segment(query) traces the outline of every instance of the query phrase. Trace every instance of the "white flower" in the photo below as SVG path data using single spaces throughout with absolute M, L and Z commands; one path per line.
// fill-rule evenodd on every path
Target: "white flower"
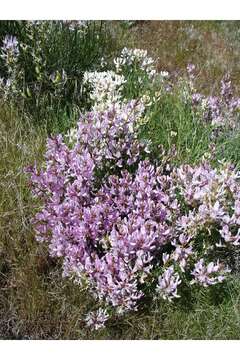
M 169 76 L 169 72 L 165 71 L 161 71 L 160 74 L 163 78 L 168 78 Z
M 147 50 L 137 49 L 129 49 L 125 47 L 126 48 L 123 48 L 119 57 L 114 59 L 115 69 L 116 67 L 116 72 L 118 73 L 122 72 L 124 67 L 127 67 L 130 72 L 136 67 L 145 72 L 149 78 L 149 79 L 153 79 L 155 77 L 156 73 L 155 65 L 155 61 L 152 57 L 148 56 Z
M 83 79 L 83 84 L 89 85 L 91 89 L 90 95 L 91 101 L 92 99 L 94 103 L 93 110 L 104 110 L 108 108 L 110 104 L 115 103 L 119 103 L 122 97 L 121 93 L 123 85 L 126 81 L 123 75 L 119 75 L 112 71 L 107 71 L 103 72 L 85 72 Z

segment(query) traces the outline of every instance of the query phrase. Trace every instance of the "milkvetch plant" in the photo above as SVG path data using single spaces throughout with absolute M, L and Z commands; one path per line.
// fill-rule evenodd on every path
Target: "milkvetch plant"
M 83 111 L 76 127 L 72 128 L 67 135 L 58 135 L 48 139 L 44 166 L 39 169 L 36 164 L 28 169 L 32 191 L 38 210 L 33 220 L 37 241 L 48 242 L 50 256 L 62 259 L 63 275 L 71 278 L 81 287 L 85 286 L 96 302 L 96 309 L 90 309 L 85 319 L 86 325 L 95 330 L 101 329 L 113 316 L 121 316 L 130 311 L 137 311 L 140 304 L 150 297 L 153 301 L 157 298 L 172 302 L 184 295 L 184 288 L 210 287 L 222 282 L 231 270 L 225 255 L 240 244 L 240 174 L 232 165 L 224 161 L 214 164 L 204 156 L 196 165 L 184 164 L 174 165 L 171 156 L 159 156 L 155 159 L 151 151 L 151 141 L 142 135 L 142 127 L 146 121 L 146 116 L 162 97 L 175 94 L 194 113 L 198 114 L 197 120 L 220 128 L 227 120 L 230 128 L 236 127 L 239 104 L 239 99 L 234 96 L 230 79 L 226 76 L 221 83 L 220 96 L 205 96 L 197 92 L 195 84 L 195 65 L 189 64 L 187 68 L 188 77 L 174 82 L 167 71 L 156 72 L 156 63 L 144 50 L 124 48 L 119 56 L 114 59 L 111 69 L 102 69 L 108 65 L 101 59 L 100 68 L 94 71 L 85 71 L 82 78 L 83 92 L 88 99 L 89 111 Z M 2 57 L 15 67 L 19 54 L 16 38 L 8 38 L 4 44 Z M 60 98 L 69 75 L 63 68 L 52 72 L 48 77 Z M 70 32 L 86 33 L 87 23 L 68 22 L 63 24 Z M 173 129 L 169 134 L 174 137 L 178 135 Z
M 81 116 L 73 143 L 61 135 L 48 140 L 45 166 L 38 170 L 36 166 L 29 169 L 34 197 L 40 201 L 40 208 L 33 221 L 37 240 L 48 242 L 51 256 L 63 258 L 63 276 L 69 276 L 81 286 L 85 286 L 99 305 L 98 311 L 91 310 L 86 319 L 86 325 L 99 330 L 111 316 L 120 316 L 131 310 L 137 311 L 139 305 L 150 292 L 153 298 L 158 297 L 171 301 L 181 296 L 181 289 L 183 285 L 208 287 L 223 281 L 230 269 L 223 259 L 216 258 L 217 248 L 222 247 L 233 247 L 239 245 L 239 200 L 240 196 L 239 173 L 230 165 L 223 163 L 214 169 L 205 159 L 197 166 L 184 165 L 172 168 L 171 163 L 151 163 L 148 157 L 149 150 L 147 144 L 138 138 L 139 122 L 143 109 L 141 103 L 134 101 L 129 103 L 110 107 L 105 111 L 93 110 Z

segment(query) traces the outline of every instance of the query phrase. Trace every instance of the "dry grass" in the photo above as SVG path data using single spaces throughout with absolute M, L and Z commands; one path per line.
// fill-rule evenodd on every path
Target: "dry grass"
M 240 33 L 240 22 L 218 21 L 138 21 L 129 30 L 126 38 L 129 46 L 147 49 L 154 57 L 158 58 L 158 67 L 173 72 L 177 71 L 180 72 L 185 71 L 188 63 L 192 63 L 196 65 L 199 71 L 199 83 L 204 91 L 208 91 L 217 88 L 220 80 L 226 72 L 230 72 L 235 84 L 238 85 L 240 78 L 240 72 L 239 57 L 240 45 L 239 41 Z

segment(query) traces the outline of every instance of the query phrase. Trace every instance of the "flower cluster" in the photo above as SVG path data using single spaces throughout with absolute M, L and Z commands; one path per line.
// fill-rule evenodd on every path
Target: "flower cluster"
M 83 81 L 84 91 L 91 101 L 92 109 L 95 110 L 104 110 L 113 105 L 116 106 L 133 99 L 136 99 L 143 104 L 145 108 L 152 106 L 161 95 L 163 92 L 168 91 L 169 87 L 168 78 L 169 80 L 169 73 L 165 71 L 156 72 L 156 61 L 147 55 L 147 51 L 140 49 L 130 49 L 124 48 L 118 57 L 113 60 L 113 64 L 109 65 L 115 70 L 87 72 L 84 73 Z M 107 68 L 108 64 L 103 57 L 101 60 L 101 69 Z M 158 89 L 152 91 L 151 86 L 153 81 L 158 82 Z M 74 129 L 72 129 L 70 133 L 74 133 Z
M 90 98 L 93 102 L 94 106 L 92 107 L 96 110 L 103 110 L 109 107 L 110 105 L 119 103 L 121 99 L 121 93 L 123 85 L 126 81 L 123 75 L 119 75 L 112 71 L 99 72 L 95 71 L 96 72 L 84 72 L 83 83 L 86 87 L 87 84 L 90 88 Z
M 20 76 L 21 72 L 18 65 L 19 49 L 19 45 L 18 41 L 16 37 L 7 35 L 3 40 L 3 44 L 1 48 L 1 52 L 0 57 L 2 58 L 7 71 L 7 78 L 0 78 L 0 89 L 3 94 L 4 98 L 6 98 L 10 96 L 17 95 L 18 91 L 17 90 L 17 81 Z
M 178 225 L 184 233 L 190 236 L 195 236 L 198 232 L 203 230 L 209 233 L 214 229 L 218 229 L 221 236 L 218 242 L 220 246 L 222 237 L 226 243 L 231 243 L 238 246 L 240 240 L 238 227 L 240 219 L 239 218 L 240 213 L 239 202 L 240 187 L 239 182 L 239 173 L 233 170 L 232 166 L 223 163 L 217 170 L 213 168 L 206 162 L 196 167 L 186 166 L 182 166 L 176 170 L 176 176 L 178 184 L 178 188 L 186 203 L 189 207 L 189 212 L 187 216 L 185 215 L 178 220 Z
M 4 39 L 3 42 L 3 44 L 1 48 L 2 52 L 1 56 L 3 59 L 7 59 L 7 62 L 11 60 L 16 58 L 19 54 L 19 49 L 18 42 L 16 37 L 7 35 Z
M 85 320 L 86 320 L 86 325 L 92 329 L 97 330 L 104 327 L 105 322 L 108 320 L 109 316 L 106 311 L 107 310 L 100 309 L 94 312 L 92 312 L 88 313 Z
M 229 75 L 225 75 L 221 82 L 220 95 L 206 96 L 197 92 L 194 86 L 194 82 L 196 74 L 195 73 L 196 67 L 192 64 L 188 64 L 187 70 L 189 78 L 189 82 L 191 94 L 191 98 L 193 107 L 199 109 L 202 114 L 205 121 L 215 126 L 226 126 L 231 128 L 235 128 L 238 124 L 238 116 L 240 108 L 240 98 L 235 96 L 232 85 Z
M 78 31 L 83 32 L 87 30 L 88 26 L 88 21 L 86 20 L 64 20 L 62 21 L 64 25 L 68 26 L 68 28 L 72 31 Z
M 101 167 L 106 164 L 106 161 L 115 163 L 119 167 L 123 167 L 123 165 L 132 165 L 138 160 L 142 151 L 146 153 L 149 151 L 149 142 L 139 141 L 137 133 L 139 119 L 140 119 L 144 109 L 141 103 L 133 100 L 133 101 L 120 105 L 116 104 L 111 106 L 105 111 L 98 111 L 94 110 L 81 116 L 77 129 L 72 129 L 69 135 L 70 141 L 73 143 L 77 143 L 81 150 L 86 149 L 90 152 L 91 156 L 96 164 Z
M 192 280 L 192 283 L 200 283 L 198 284 L 205 286 L 203 287 L 208 287 L 209 285 L 213 285 L 222 282 L 224 279 L 224 275 L 231 270 L 227 269 L 224 269 L 222 264 L 210 262 L 207 266 L 204 263 L 204 259 L 200 259 L 195 265 L 194 269 L 192 272 L 193 277 L 194 275 L 194 280 Z
M 47 155 L 47 166 L 45 171 L 39 172 L 33 168 L 31 179 L 35 195 L 44 201 L 44 207 L 36 216 L 34 222 L 38 241 L 48 241 L 51 255 L 64 258 L 64 275 L 76 276 L 78 283 L 87 282 L 90 290 L 97 299 L 117 308 L 118 313 L 137 308 L 137 301 L 144 295 L 139 286 L 151 273 L 153 256 L 169 241 L 172 234 L 168 220 L 174 218 L 170 210 L 174 207 L 169 196 L 164 192 L 163 181 L 154 168 L 148 161 L 139 162 L 138 169 L 134 175 L 125 170 L 119 176 L 113 175 L 109 176 L 105 183 L 97 190 L 94 176 L 95 164 L 87 149 L 80 151 L 79 145 L 70 150 L 64 143 L 60 136 L 53 140 L 49 140 Z
M 155 60 L 152 57 L 148 56 L 147 50 L 139 49 L 130 49 L 125 47 L 121 52 L 120 56 L 114 59 L 115 68 L 117 73 L 122 73 L 126 71 L 129 72 L 137 71 L 135 70 L 138 69 L 142 71 L 147 75 L 149 79 L 153 79 L 156 74 L 155 64 Z M 140 80 L 141 83 L 141 77 L 139 80 Z
M 239 241 L 240 205 L 240 195 L 239 174 L 230 166 L 223 164 L 216 170 L 206 162 L 194 167 L 184 165 L 173 169 L 166 174 L 166 166 L 154 166 L 149 160 L 141 160 L 141 153 L 145 150 L 137 139 L 137 128 L 134 124 L 141 115 L 137 102 L 133 101 L 126 105 L 102 111 L 92 111 L 82 116 L 78 124 L 77 137 L 74 143 L 67 145 L 61 136 L 48 140 L 45 169 L 39 171 L 35 167 L 30 169 L 33 194 L 42 201 L 42 209 L 35 215 L 34 223 L 37 239 L 49 242 L 49 251 L 52 256 L 63 258 L 63 272 L 65 276 L 73 277 L 77 283 L 86 285 L 94 298 L 107 307 L 102 307 L 95 313 L 89 313 L 86 319 L 87 325 L 95 329 L 103 327 L 114 308 L 119 315 L 131 310 L 137 310 L 138 304 L 150 287 L 153 293 L 171 301 L 180 296 L 180 289 L 186 274 L 192 278 L 190 285 L 198 284 L 205 287 L 223 281 L 225 275 L 229 270 L 211 255 L 222 241 L 225 245 L 237 245 Z M 214 242 L 209 234 L 217 231 Z M 134 164 L 134 168 L 128 167 Z
M 178 286 L 181 282 L 180 277 L 178 273 L 174 273 L 174 268 L 175 267 L 171 266 L 165 270 L 163 274 L 159 277 L 158 281 L 157 290 L 162 297 L 163 299 L 167 299 L 170 301 L 174 298 L 180 297 L 177 293 L 177 288 Z
M 93 103 L 93 109 L 99 110 L 103 110 L 113 103 L 115 104 L 126 101 L 133 98 L 133 95 L 125 97 L 126 90 L 131 82 L 131 88 L 136 90 L 138 94 L 140 84 L 142 88 L 144 83 L 152 82 L 158 76 L 162 83 L 168 78 L 169 73 L 165 71 L 161 71 L 158 75 L 156 69 L 156 63 L 153 58 L 149 57 L 146 50 L 138 49 L 132 49 L 124 48 L 121 52 L 119 57 L 115 58 L 112 65 L 115 69 L 113 70 L 103 71 L 85 72 L 83 82 L 85 89 L 89 91 L 89 96 Z M 143 95 L 141 99 L 146 105 L 154 100 L 143 90 Z M 103 68 L 107 64 L 103 58 L 101 61 Z

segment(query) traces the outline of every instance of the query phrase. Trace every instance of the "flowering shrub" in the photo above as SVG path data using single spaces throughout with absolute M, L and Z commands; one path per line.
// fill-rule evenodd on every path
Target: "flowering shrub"
M 143 110 L 141 103 L 134 101 L 129 103 L 110 107 L 105 111 L 94 110 L 81 116 L 73 143 L 60 136 L 48 140 L 45 168 L 38 171 L 36 167 L 29 169 L 34 196 L 41 200 L 41 210 L 35 215 L 34 224 L 38 241 L 48 241 L 51 256 L 63 258 L 63 275 L 72 277 L 80 286 L 84 284 L 101 307 L 96 311 L 91 311 L 86 318 L 86 324 L 95 329 L 102 328 L 109 317 L 115 313 L 119 316 L 130 310 L 137 310 L 139 302 L 151 294 L 170 301 L 181 296 L 181 285 L 207 287 L 223 281 L 230 268 L 220 259 L 216 259 L 215 248 L 239 245 L 240 194 L 239 173 L 230 166 L 224 163 L 215 169 L 205 161 L 194 167 L 186 164 L 172 169 L 170 164 L 153 164 L 146 158 L 149 150 L 146 144 L 138 139 L 139 120 Z

